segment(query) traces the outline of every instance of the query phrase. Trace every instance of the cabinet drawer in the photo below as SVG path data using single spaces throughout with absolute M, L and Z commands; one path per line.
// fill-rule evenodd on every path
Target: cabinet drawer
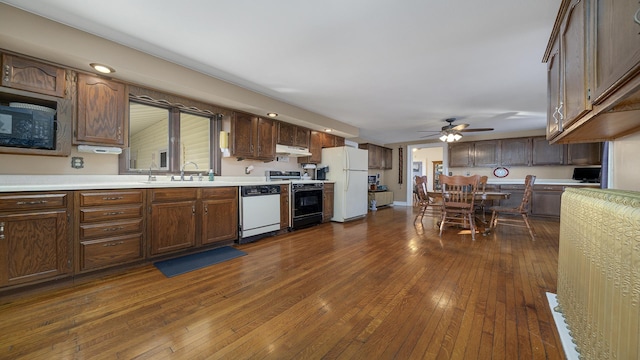
M 133 235 L 97 240 L 85 241 L 80 242 L 81 250 L 81 270 L 89 270 L 118 264 L 136 260 L 143 258 L 142 234 L 137 234 Z
M 7 210 L 14 211 L 36 209 L 40 209 L 63 208 L 67 206 L 68 193 L 56 193 L 48 194 L 36 193 L 32 194 L 24 193 L 22 194 L 6 194 L 0 195 L 0 211 Z
M 151 190 L 151 201 L 154 202 L 170 201 L 191 200 L 196 200 L 198 188 L 180 188 L 178 189 L 155 189 Z
M 561 185 L 534 185 L 533 190 L 536 191 L 560 191 L 560 192 L 564 191 L 565 186 Z
M 142 203 L 143 199 L 143 194 L 142 190 L 138 190 L 134 191 L 130 191 L 86 192 L 79 192 L 79 200 L 80 206 L 99 206 L 117 204 L 134 204 Z
M 238 187 L 223 187 L 221 188 L 204 188 L 202 191 L 202 199 L 236 199 L 238 196 Z
M 142 217 L 143 208 L 142 205 L 133 205 L 135 206 L 117 207 L 101 207 L 80 209 L 80 222 L 82 223 L 104 221 L 109 221 L 125 219 L 140 218 Z
M 525 186 L 524 185 L 514 184 L 512 185 L 500 185 L 500 190 L 524 190 Z
M 141 218 L 126 221 L 91 224 L 80 224 L 80 237 L 81 239 L 102 237 L 120 235 L 135 232 L 142 232 L 143 228 L 143 222 Z

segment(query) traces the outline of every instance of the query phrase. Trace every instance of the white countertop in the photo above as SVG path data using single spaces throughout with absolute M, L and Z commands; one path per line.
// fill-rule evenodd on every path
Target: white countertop
M 157 181 L 148 181 L 148 175 L 0 175 L 0 192 L 29 191 L 83 190 L 94 189 L 113 189 L 146 188 L 187 187 L 214 187 L 277 184 L 304 183 L 316 183 L 325 181 L 307 180 L 295 180 L 267 181 L 264 176 L 231 177 L 219 176 L 215 177 L 214 181 L 209 181 L 206 175 L 200 182 L 196 175 L 193 181 L 171 181 L 169 176 L 157 176 Z
M 533 185 L 558 185 L 569 186 L 573 185 L 596 186 L 600 186 L 600 183 L 583 183 L 577 180 L 567 179 L 536 179 Z M 526 179 L 489 179 L 486 184 L 497 185 L 518 185 L 516 184 L 524 185 Z

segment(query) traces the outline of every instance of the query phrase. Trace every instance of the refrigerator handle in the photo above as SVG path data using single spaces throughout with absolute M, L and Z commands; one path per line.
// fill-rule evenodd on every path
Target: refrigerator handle
M 344 164 L 344 169 L 348 169 L 347 170 L 351 169 L 350 166 L 350 161 L 349 154 L 346 149 L 347 148 L 343 148 Z
M 351 171 L 347 170 L 345 170 L 346 174 L 346 184 L 345 191 L 346 193 L 349 189 L 350 185 L 350 175 Z

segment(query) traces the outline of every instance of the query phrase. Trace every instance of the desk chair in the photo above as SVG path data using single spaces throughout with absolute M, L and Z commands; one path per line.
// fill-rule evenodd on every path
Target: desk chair
M 467 227 L 471 230 L 472 240 L 475 240 L 475 234 L 476 230 L 474 216 L 474 203 L 480 179 L 480 175 L 466 176 L 452 176 L 440 175 L 442 187 L 442 212 L 440 226 L 440 235 L 441 237 L 445 224 L 455 224 Z
M 531 200 L 534 182 L 535 182 L 536 176 L 532 175 L 527 175 L 525 179 L 525 188 L 523 198 L 519 206 L 514 208 L 499 206 L 494 206 L 490 208 L 492 215 L 490 223 L 490 227 L 487 233 L 493 230 L 499 222 L 504 225 L 511 226 L 518 226 L 527 228 L 532 239 L 535 240 L 535 231 L 531 225 L 528 217 L 529 207 Z M 514 219 L 500 218 L 500 214 L 515 215 L 520 215 L 525 224 L 523 225 L 517 224 L 518 219 Z

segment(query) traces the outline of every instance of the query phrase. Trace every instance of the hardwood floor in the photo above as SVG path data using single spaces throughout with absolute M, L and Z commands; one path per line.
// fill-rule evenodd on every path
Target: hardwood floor
M 532 219 L 538 235 L 532 242 L 526 229 L 500 227 L 488 236 L 478 235 L 475 243 L 468 232 L 448 227 L 440 239 L 434 217 L 425 216 L 421 224 L 413 225 L 416 208 L 394 207 L 371 212 L 366 219 L 343 224 L 328 223 L 237 247 L 249 255 L 172 278 L 166 278 L 151 265 L 74 286 L 23 297 L 0 299 L 0 358 L 7 359 L 328 359 L 564 359 L 563 353 L 544 292 L 555 292 L 559 225 L 557 221 Z

